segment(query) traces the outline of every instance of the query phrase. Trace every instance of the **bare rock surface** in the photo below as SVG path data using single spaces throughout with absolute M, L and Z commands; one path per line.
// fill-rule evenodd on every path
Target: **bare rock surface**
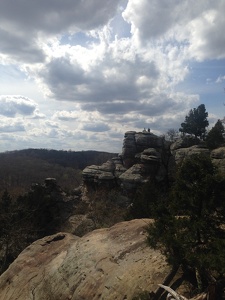
M 89 219 L 87 215 L 83 214 L 76 214 L 69 217 L 69 218 L 64 224 L 61 228 L 62 231 L 68 232 L 78 236 L 82 236 L 86 234 L 95 229 L 96 229 L 96 227 L 93 220 Z
M 219 147 L 221 148 L 214 149 L 211 153 L 211 157 L 214 164 L 215 165 L 216 165 L 223 175 L 224 173 L 225 175 L 225 147 Z
M 143 164 L 134 164 L 134 165 L 121 175 L 120 175 L 119 179 L 121 182 L 123 187 L 125 187 L 128 189 L 133 188 L 131 187 L 136 187 L 142 183 L 146 182 L 145 176 L 145 168 Z
M 134 164 L 135 160 L 135 155 L 144 151 L 145 149 L 150 148 L 162 148 L 164 144 L 164 139 L 149 132 L 141 132 L 129 131 L 125 133 L 123 144 L 122 153 L 122 155 L 123 161 L 126 168 L 130 167 Z
M 170 148 L 172 153 L 174 152 L 172 151 L 182 148 L 188 148 L 192 146 L 197 145 L 201 142 L 200 141 L 199 139 L 192 136 L 187 136 L 179 138 L 173 143 L 172 144 Z
M 153 291 L 157 288 L 157 284 L 162 282 L 170 269 L 166 262 L 164 257 L 158 252 L 149 248 L 146 244 L 145 227 L 150 220 L 146 219 L 142 219 L 119 223 L 110 228 L 96 230 L 80 238 L 67 233 L 59 233 L 55 235 L 46 237 L 35 242 L 25 249 L 5 272 L 0 276 L 0 299 L 9 300 L 25 300 L 32 299 L 38 300 L 42 299 L 49 300 L 65 299 L 80 300 L 94 300 L 98 299 L 113 300 L 119 300 L 130 299 L 143 290 Z
M 197 146 L 199 145 L 195 145 L 188 148 L 181 148 L 176 150 L 174 154 L 176 164 L 178 164 L 184 160 L 185 158 L 194 154 L 203 154 L 210 155 L 210 153 L 209 149 L 202 147 Z

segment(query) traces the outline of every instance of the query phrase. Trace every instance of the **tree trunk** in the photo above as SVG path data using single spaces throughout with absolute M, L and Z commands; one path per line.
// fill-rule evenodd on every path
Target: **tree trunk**
M 172 280 L 176 274 L 179 268 L 179 266 L 173 266 L 170 272 L 165 278 L 163 282 L 163 285 L 169 285 Z M 160 296 L 166 291 L 162 288 L 160 286 L 154 293 L 152 297 L 149 299 L 154 300 L 158 300 L 162 297 Z

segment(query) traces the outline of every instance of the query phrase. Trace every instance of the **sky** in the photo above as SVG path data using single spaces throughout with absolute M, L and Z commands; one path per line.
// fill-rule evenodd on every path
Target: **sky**
M 208 119 L 211 127 L 225 115 L 225 33 L 225 0 L 34 0 L 0 0 L 0 152 L 30 148 L 38 148 L 75 151 L 92 150 L 114 152 L 121 152 L 124 133 L 131 130 L 138 131 L 149 128 L 154 134 L 163 135 L 170 129 L 178 129 L 189 111 L 203 103 L 208 113 Z

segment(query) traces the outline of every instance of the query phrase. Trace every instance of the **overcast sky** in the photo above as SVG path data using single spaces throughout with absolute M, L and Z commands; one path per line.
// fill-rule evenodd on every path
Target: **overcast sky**
M 145 128 L 150 128 L 153 133 L 160 135 L 166 133 L 169 128 L 179 129 L 190 109 L 204 103 L 209 114 L 210 127 L 225 116 L 225 33 L 225 0 L 219 0 L 15 0 L 0 0 L 0 151 L 15 150 L 30 148 L 41 148 L 70 150 L 94 150 L 114 152 L 121 152 L 124 133 L 129 130 L 141 131 Z

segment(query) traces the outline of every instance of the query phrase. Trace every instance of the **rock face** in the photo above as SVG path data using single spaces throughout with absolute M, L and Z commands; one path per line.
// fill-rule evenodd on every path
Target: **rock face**
M 89 166 L 84 169 L 82 174 L 84 182 L 87 183 L 96 184 L 100 185 L 105 184 L 109 186 L 111 186 L 115 184 L 115 174 L 116 164 L 111 160 L 108 161 L 100 166 L 93 165 Z
M 35 242 L 25 249 L 11 265 L 6 272 L 1 275 L 0 280 L 0 299 L 9 300 L 21 300 L 36 299 L 55 300 L 59 299 L 86 300 L 116 300 L 131 300 L 135 295 L 143 290 L 153 291 L 157 288 L 157 284 L 162 282 L 170 269 L 166 263 L 164 257 L 158 252 L 149 248 L 146 244 L 145 230 L 144 228 L 150 220 L 142 219 L 119 223 L 110 228 L 96 230 L 80 238 L 67 233 L 59 233 L 55 235 L 46 237 Z
M 125 133 L 121 155 L 112 159 L 101 166 L 90 166 L 84 169 L 83 174 L 83 178 L 84 184 L 104 185 L 108 187 L 112 187 L 119 186 L 129 194 L 133 194 L 137 187 L 153 178 L 159 182 L 168 181 L 173 181 L 177 165 L 181 163 L 185 158 L 193 154 L 198 154 L 202 153 L 207 155 L 211 155 L 213 161 L 218 168 L 225 174 L 225 147 L 218 148 L 210 152 L 203 141 L 191 136 L 185 136 L 178 139 L 172 144 L 166 141 L 163 137 L 157 136 L 149 132 L 141 132 L 129 131 Z
M 181 148 L 174 151 L 174 157 L 176 164 L 178 164 L 182 162 L 183 160 L 184 159 L 189 156 L 195 154 L 203 154 L 210 155 L 210 150 L 202 146 L 196 145 L 195 145 L 187 148 Z
M 122 153 L 122 154 L 124 165 L 127 168 L 131 167 L 135 162 L 135 155 L 142 152 L 148 148 L 153 148 L 162 149 L 162 148 L 164 144 L 164 139 L 153 134 L 149 132 L 141 132 L 129 131 L 125 133 L 123 144 Z
M 221 148 L 214 149 L 211 153 L 211 157 L 213 162 L 218 168 L 221 172 L 221 173 L 225 175 L 225 147 L 219 147 Z
M 163 159 L 165 159 L 165 153 L 169 154 L 169 150 L 163 137 L 159 137 L 149 132 L 141 132 L 129 131 L 125 133 L 123 144 L 122 154 L 114 158 L 99 167 L 94 165 L 86 167 L 83 171 L 83 180 L 86 185 L 103 185 L 111 187 L 116 185 L 128 189 L 134 189 L 142 183 L 146 182 L 149 176 L 156 177 L 161 180 L 166 176 L 166 173 L 163 166 Z

